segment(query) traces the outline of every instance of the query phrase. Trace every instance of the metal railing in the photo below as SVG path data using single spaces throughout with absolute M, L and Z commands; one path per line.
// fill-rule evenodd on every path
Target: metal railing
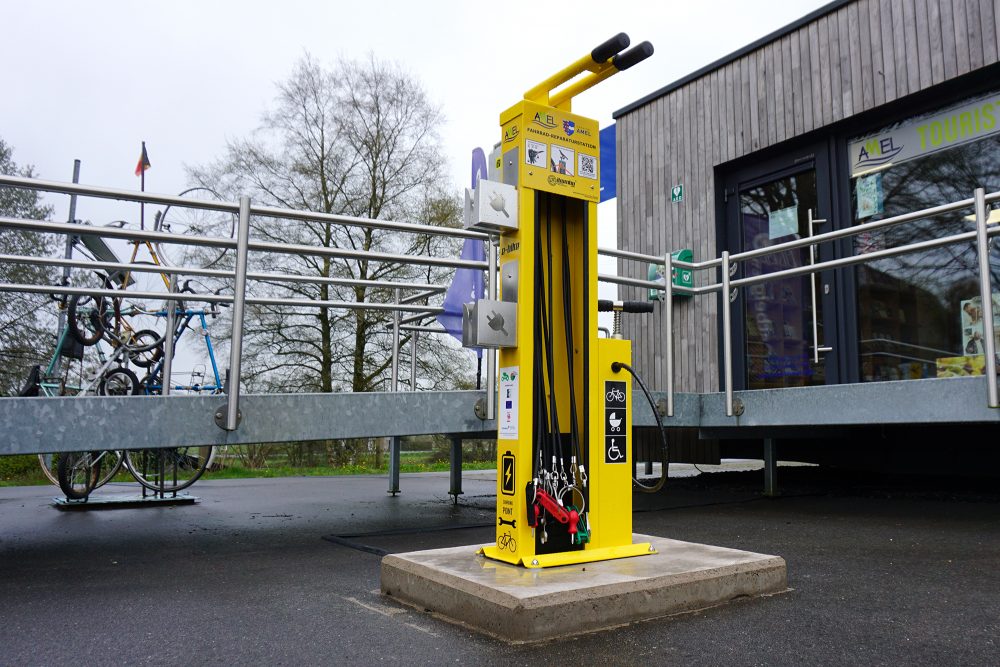
M 496 249 L 488 235 L 463 229 L 319 213 L 253 205 L 246 195 L 237 202 L 221 202 L 0 175 L 0 185 L 75 196 L 86 196 L 146 204 L 156 204 L 237 214 L 234 238 L 179 235 L 161 232 L 0 217 L 0 228 L 72 236 L 84 234 L 108 239 L 235 250 L 236 261 L 233 270 L 212 268 L 11 255 L 0 255 L 0 262 L 41 265 L 74 269 L 159 273 L 169 276 L 174 287 L 179 276 L 211 277 L 232 280 L 232 294 L 128 291 L 129 298 L 171 301 L 192 300 L 233 305 L 227 404 L 216 412 L 216 423 L 225 430 L 234 431 L 239 423 L 241 364 L 246 305 L 376 310 L 393 312 L 392 390 L 397 389 L 400 312 L 416 313 L 421 317 L 442 312 L 442 307 L 412 303 L 447 290 L 445 285 L 254 272 L 248 270 L 250 253 L 273 253 L 357 260 L 408 265 L 488 270 L 489 299 L 495 294 Z M 250 236 L 250 216 L 337 224 L 406 233 L 480 239 L 488 242 L 490 262 L 253 240 Z M 392 289 L 396 298 L 390 303 L 247 296 L 247 281 L 274 283 L 323 283 L 332 285 Z M 0 292 L 21 292 L 71 296 L 122 297 L 121 290 L 101 288 L 0 283 Z M 166 336 L 164 371 L 169 372 L 173 354 L 171 336 Z M 495 357 L 490 355 L 487 387 L 495 385 Z M 488 399 L 489 419 L 493 419 L 493 391 Z M 411 369 L 416 357 L 411 347 Z M 402 298 L 402 290 L 415 292 Z M 170 383 L 164 382 L 164 394 Z
M 725 412 L 727 417 L 734 416 L 734 397 L 731 305 L 741 288 L 770 281 L 815 274 L 821 271 L 851 266 L 968 241 L 975 241 L 984 327 L 985 378 L 987 391 L 987 405 L 991 408 L 999 408 L 991 277 L 989 269 L 989 239 L 1000 234 L 1000 225 L 989 226 L 986 205 L 1000 201 L 1000 191 L 987 194 L 983 188 L 977 188 L 972 198 L 820 234 L 812 234 L 780 244 L 733 254 L 724 251 L 718 258 L 700 262 L 684 262 L 673 259 L 670 253 L 656 255 L 612 249 L 599 249 L 598 254 L 615 258 L 664 265 L 663 281 L 603 275 L 599 279 L 607 282 L 662 291 L 666 323 L 665 346 L 666 413 L 669 418 L 674 414 L 674 373 L 673 298 L 675 294 L 696 295 L 722 293 L 721 301 L 723 369 L 723 388 L 725 395 Z M 975 230 L 856 255 L 818 262 L 811 251 L 809 264 L 764 274 L 734 279 L 738 263 L 803 248 L 814 249 L 822 244 L 901 224 L 961 210 L 974 207 Z M 673 285 L 671 279 L 673 267 L 694 271 L 719 270 L 722 276 L 714 282 L 690 288 Z M 814 334 L 813 347 L 820 348 L 819 342 Z

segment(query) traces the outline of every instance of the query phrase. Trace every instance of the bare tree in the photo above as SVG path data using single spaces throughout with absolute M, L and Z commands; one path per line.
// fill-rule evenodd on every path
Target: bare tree
M 328 70 L 307 55 L 296 65 L 290 77 L 278 86 L 278 95 L 253 136 L 228 142 L 226 156 L 213 164 L 189 169 L 193 181 L 229 196 L 248 193 L 256 203 L 348 216 L 416 221 L 439 226 L 457 226 L 460 210 L 457 199 L 442 187 L 443 160 L 437 130 L 444 119 L 415 80 L 397 67 L 370 57 L 363 62 L 343 60 Z M 387 326 L 392 316 L 377 311 L 316 308 L 295 312 L 286 307 L 256 306 L 248 310 L 245 343 L 249 381 L 282 391 L 384 390 L 392 353 Z M 458 243 L 446 239 L 329 223 L 255 218 L 252 222 L 253 238 L 331 248 L 410 254 L 458 254 Z M 255 269 L 326 279 L 448 281 L 451 271 L 381 262 L 292 255 L 251 256 Z M 391 302 L 395 296 L 389 290 L 311 282 L 298 284 L 257 282 L 248 288 L 254 294 L 320 300 L 343 300 L 355 302 Z M 459 351 L 430 337 L 422 349 L 419 377 L 422 386 L 453 386 L 456 372 L 468 367 Z
M 46 316 L 53 311 L 48 296 L 16 292 L 3 294 L 0 300 L 0 396 L 16 395 L 26 377 L 31 366 L 43 362 L 45 357 L 51 353 L 54 342 L 54 318 Z M 39 192 L 34 191 L 0 187 L 0 215 L 26 219 L 45 220 L 52 214 L 52 208 L 41 204 Z M 55 239 L 48 235 L 4 229 L 0 229 L 0 252 L 7 254 L 45 256 L 54 252 Z M 34 265 L 0 264 L 0 282 L 42 285 L 55 283 L 56 275 L 50 268 Z M 34 177 L 32 166 L 20 168 L 13 160 L 13 149 L 0 139 L 0 174 Z

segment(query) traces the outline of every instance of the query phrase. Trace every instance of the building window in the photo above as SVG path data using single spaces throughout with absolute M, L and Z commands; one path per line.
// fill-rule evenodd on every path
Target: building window
M 983 370 L 983 334 L 976 243 L 966 242 L 862 264 L 857 267 L 860 374 L 862 381 L 898 380 L 982 374 Z M 1000 190 L 1000 92 L 902 122 L 850 142 L 852 218 L 856 225 L 970 198 L 979 186 L 990 192 Z M 854 252 L 863 254 L 976 229 L 971 208 L 856 236 Z M 1000 240 L 991 241 L 990 264 L 993 283 L 995 316 L 1000 313 Z M 993 210 L 991 218 L 1000 222 L 1000 210 Z

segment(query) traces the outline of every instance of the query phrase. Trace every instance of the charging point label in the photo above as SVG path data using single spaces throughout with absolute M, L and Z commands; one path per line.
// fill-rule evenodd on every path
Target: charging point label
M 508 450 L 501 458 L 501 490 L 503 495 L 514 495 L 515 491 L 515 456 Z
M 628 446 L 626 432 L 627 421 L 626 382 L 620 382 L 606 381 L 605 386 L 605 463 L 627 463 Z

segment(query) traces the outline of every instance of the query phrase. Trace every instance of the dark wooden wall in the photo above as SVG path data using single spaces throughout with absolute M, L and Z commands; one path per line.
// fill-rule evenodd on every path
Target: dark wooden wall
M 654 254 L 681 248 L 692 248 L 697 261 L 716 256 L 715 167 L 997 62 L 1000 27 L 1000 0 L 859 0 L 840 7 L 618 118 L 618 240 L 622 249 Z M 675 305 L 676 379 L 678 391 L 710 392 L 720 390 L 715 298 L 703 296 Z M 636 366 L 655 389 L 664 389 L 663 314 L 658 308 L 656 315 L 626 318 L 625 333 L 632 340 Z M 646 278 L 646 266 L 632 262 L 620 262 L 621 275 Z M 684 184 L 684 202 L 672 205 L 669 190 L 677 183 Z M 641 290 L 620 287 L 623 298 L 646 298 Z

